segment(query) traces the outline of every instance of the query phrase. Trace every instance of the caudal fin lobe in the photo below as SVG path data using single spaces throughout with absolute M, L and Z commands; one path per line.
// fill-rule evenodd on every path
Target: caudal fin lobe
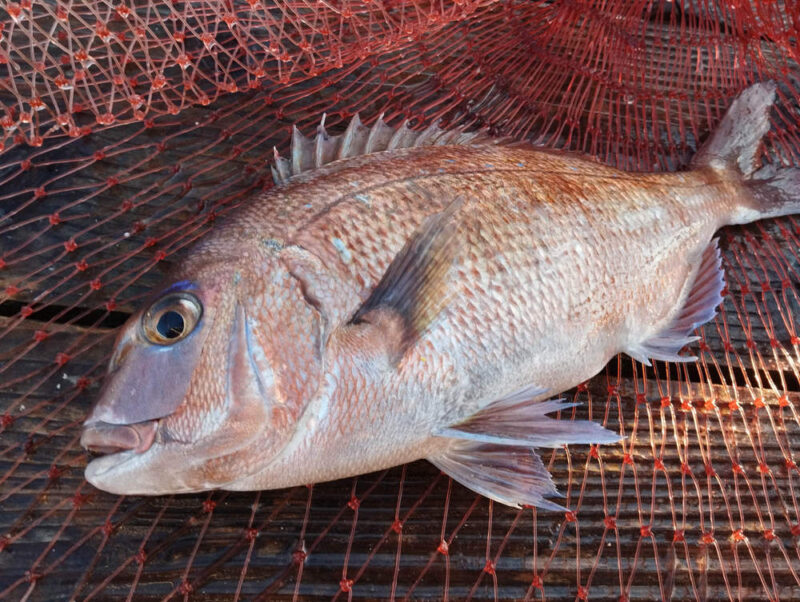
M 695 157 L 692 163 L 693 168 L 709 167 L 722 172 L 738 172 L 744 180 L 744 192 L 742 205 L 731 218 L 730 223 L 742 224 L 766 218 L 800 213 L 800 168 L 783 168 L 770 165 L 758 170 L 758 155 L 761 142 L 770 129 L 769 114 L 775 102 L 776 86 L 775 82 L 762 82 L 748 87 L 734 100 L 715 132 Z
M 770 166 L 756 172 L 755 177 L 747 182 L 747 187 L 751 193 L 759 215 L 756 219 L 775 217 L 800 213 L 800 168 L 775 168 Z

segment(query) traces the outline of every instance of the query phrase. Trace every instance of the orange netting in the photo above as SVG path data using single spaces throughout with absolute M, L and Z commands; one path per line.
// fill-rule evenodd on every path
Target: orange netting
M 180 596 L 204 599 L 391 598 L 507 599 L 792 599 L 800 597 L 800 415 L 800 219 L 793 217 L 722 231 L 728 297 L 716 320 L 703 329 L 698 363 L 645 370 L 624 356 L 574 393 L 582 409 L 627 436 L 620 446 L 554 450 L 545 456 L 571 512 L 515 511 L 477 497 L 423 463 L 305 490 L 123 499 L 96 491 L 81 477 L 87 458 L 78 445 L 80 425 L 96 393 L 115 331 L 158 278 L 159 268 L 203 234 L 218 216 L 270 184 L 269 167 L 273 145 L 285 151 L 293 123 L 309 134 L 325 111 L 331 132 L 357 111 L 368 124 L 382 112 L 388 122 L 460 124 L 582 151 L 625 169 L 676 169 L 684 166 L 736 94 L 751 82 L 774 78 L 781 86 L 764 160 L 800 165 L 800 2 L 796 0 L 594 0 L 452 0 L 44 1 L 6 2 L 0 13 L 0 454 L 0 596 L 12 599 L 156 599 Z

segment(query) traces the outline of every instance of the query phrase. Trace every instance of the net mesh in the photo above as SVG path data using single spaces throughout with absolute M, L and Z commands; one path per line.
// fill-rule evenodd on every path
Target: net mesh
M 757 80 L 779 81 L 779 101 L 761 159 L 800 166 L 800 1 L 693 0 L 501 1 L 476 0 L 166 1 L 20 1 L 0 8 L 0 520 L 0 597 L 11 599 L 451 599 L 795 599 L 800 597 L 800 470 L 800 335 L 800 219 L 792 217 L 722 230 L 721 243 L 728 285 L 726 300 L 715 320 L 701 329 L 697 363 L 644 368 L 623 355 L 568 395 L 584 403 L 574 415 L 602 421 L 626 436 L 621 445 L 553 450 L 543 456 L 566 497 L 567 514 L 501 507 L 462 488 L 424 462 L 339 482 L 289 490 L 148 498 L 118 497 L 96 491 L 82 479 L 87 457 L 78 444 L 80 425 L 97 391 L 116 330 L 174 259 L 225 213 L 271 184 L 268 164 L 274 147 L 286 151 L 293 123 L 309 134 L 325 112 L 328 129 L 335 132 L 357 111 L 368 124 L 382 113 L 388 123 L 461 125 L 580 151 L 625 169 L 674 170 L 684 166 L 738 91 Z

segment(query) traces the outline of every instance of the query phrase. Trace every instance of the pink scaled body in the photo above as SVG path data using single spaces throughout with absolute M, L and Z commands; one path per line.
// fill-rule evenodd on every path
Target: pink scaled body
M 220 488 L 239 490 L 275 488 L 341 478 L 426 457 L 469 487 L 503 503 L 559 507 L 544 497 L 557 491 L 533 448 L 617 440 L 617 436 L 595 423 L 548 418 L 544 415 L 570 405 L 551 398 L 596 374 L 615 355 L 623 351 L 638 359 L 686 360 L 677 354 L 695 327 L 713 317 L 723 284 L 713 233 L 722 226 L 798 211 L 795 169 L 756 174 L 753 163 L 775 91 L 770 85 L 750 87 L 733 105 L 719 132 L 699 154 L 691 171 L 673 174 L 630 174 L 600 165 L 582 157 L 432 128 L 421 134 L 377 124 L 368 130 L 355 121 L 342 137 L 295 138 L 292 161 L 280 160 L 275 171 L 279 186 L 250 202 L 197 246 L 177 270 L 175 280 L 123 328 L 102 396 L 86 423 L 83 441 L 88 448 L 110 454 L 92 461 L 86 477 L 99 488 L 124 494 L 162 494 Z

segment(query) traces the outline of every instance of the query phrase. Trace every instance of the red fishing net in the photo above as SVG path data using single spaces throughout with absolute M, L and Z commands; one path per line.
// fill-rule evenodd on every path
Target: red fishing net
M 793 217 L 723 230 L 721 238 L 728 285 L 727 298 L 717 318 L 702 329 L 697 363 L 646 370 L 625 356 L 569 395 L 584 403 L 576 412 L 603 421 L 626 436 L 621 445 L 557 450 L 544 454 L 571 512 L 508 509 L 476 496 L 423 462 L 341 482 L 291 490 L 147 498 L 117 497 L 94 490 L 81 477 L 88 458 L 78 444 L 80 425 L 96 393 L 116 330 L 176 255 L 213 226 L 214 219 L 271 184 L 268 164 L 274 147 L 286 151 L 293 123 L 311 134 L 323 113 L 331 132 L 357 112 L 369 124 L 382 112 L 387 122 L 458 124 L 586 152 L 626 169 L 669 170 L 684 167 L 737 92 L 756 80 L 779 81 L 779 100 L 762 160 L 800 165 L 800 2 L 744 0 L 551 0 L 357 0 L 21 1 L 0 8 L 0 508 L 0 596 L 12 599 L 309 599 L 313 597 L 344 599 L 793 599 L 800 596 L 800 416 L 800 219 Z

